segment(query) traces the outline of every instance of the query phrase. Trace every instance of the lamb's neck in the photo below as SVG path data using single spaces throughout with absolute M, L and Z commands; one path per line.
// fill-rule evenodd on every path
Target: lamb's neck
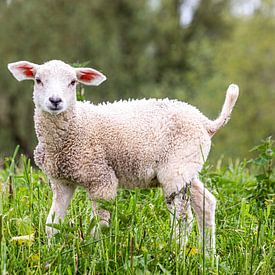
M 42 143 L 44 147 L 54 150 L 62 149 L 64 143 L 68 141 L 68 137 L 70 136 L 72 127 L 70 126 L 74 123 L 76 114 L 74 106 L 65 111 L 59 114 L 51 114 L 42 110 L 38 108 L 35 109 L 34 119 L 35 123 L 35 127 L 36 133 L 39 143 Z

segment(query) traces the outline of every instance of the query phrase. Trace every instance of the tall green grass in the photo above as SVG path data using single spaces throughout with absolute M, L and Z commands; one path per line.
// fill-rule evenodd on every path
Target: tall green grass
M 91 218 L 90 202 L 85 192 L 79 188 L 72 202 L 64 223 L 58 225 L 60 232 L 54 238 L 51 246 L 48 246 L 45 231 L 45 222 L 50 207 L 52 194 L 46 176 L 31 166 L 30 161 L 23 156 L 16 161 L 16 151 L 12 158 L 6 160 L 5 168 L 0 171 L 0 241 L 1 245 L 0 256 L 1 274 L 194 274 L 274 274 L 274 172 L 274 148 L 271 139 L 267 139 L 258 148 L 258 157 L 250 161 L 237 161 L 226 166 L 218 163 L 216 167 L 205 166 L 201 176 L 206 186 L 211 190 L 218 200 L 216 219 L 217 223 L 217 253 L 214 259 L 205 257 L 198 247 L 198 228 L 194 225 L 187 247 L 181 250 L 171 236 L 169 214 L 165 204 L 162 191 L 158 189 L 142 190 L 121 190 L 113 202 L 99 202 L 112 213 L 111 225 L 108 229 L 103 227 L 95 239 L 90 235 L 97 222 Z M 17 240 L 13 237 L 31 235 L 27 240 Z

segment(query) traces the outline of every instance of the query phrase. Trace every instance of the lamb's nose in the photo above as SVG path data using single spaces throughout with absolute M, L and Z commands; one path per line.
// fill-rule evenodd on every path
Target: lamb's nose
M 58 97 L 50 97 L 49 100 L 56 108 L 62 101 L 62 99 Z

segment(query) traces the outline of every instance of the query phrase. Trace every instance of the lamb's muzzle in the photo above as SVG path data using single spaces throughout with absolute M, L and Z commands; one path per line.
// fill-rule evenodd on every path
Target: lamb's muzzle
M 54 61 L 40 65 L 24 61 L 9 64 L 8 67 L 17 80 L 30 79 L 34 80 L 35 126 L 38 142 L 34 155 L 36 163 L 47 175 L 51 183 L 53 194 L 53 200 L 51 209 L 47 219 L 47 224 L 56 223 L 64 218 L 69 203 L 77 186 L 84 186 L 93 202 L 93 213 L 98 216 L 101 224 L 108 224 L 109 214 L 106 210 L 101 211 L 96 208 L 96 198 L 110 200 L 115 197 L 119 186 L 128 188 L 141 187 L 162 187 L 172 218 L 176 216 L 175 231 L 177 240 L 184 244 L 192 227 L 193 218 L 191 206 L 197 216 L 200 232 L 206 232 L 206 237 L 208 248 L 214 250 L 215 246 L 215 216 L 216 200 L 199 179 L 199 173 L 209 153 L 211 144 L 211 136 L 222 126 L 227 122 L 238 96 L 238 86 L 233 83 L 229 86 L 221 113 L 217 119 L 212 121 L 206 117 L 196 108 L 186 103 L 168 99 L 160 100 L 150 99 L 126 101 L 96 105 L 76 101 L 76 81 L 89 85 L 98 85 L 106 79 L 103 74 L 91 68 L 81 68 L 75 69 L 61 61 Z M 49 240 L 56 231 L 51 227 L 47 225 L 47 233 Z

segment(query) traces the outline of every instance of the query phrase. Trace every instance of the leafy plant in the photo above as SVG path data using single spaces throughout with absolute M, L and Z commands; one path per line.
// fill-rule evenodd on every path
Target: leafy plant
M 81 84 L 79 84 L 77 88 L 76 94 L 77 96 L 77 100 L 80 101 L 85 101 L 86 97 L 85 99 L 85 89 L 83 85 Z
M 267 204 L 265 203 L 274 199 L 274 187 L 275 183 L 274 174 L 274 167 L 273 162 L 275 154 L 274 140 L 270 137 L 263 140 L 261 144 L 255 147 L 251 151 L 259 152 L 256 158 L 250 160 L 248 163 L 254 165 L 258 168 L 258 172 L 255 176 L 256 184 L 252 183 L 248 190 L 252 192 L 250 199 L 256 200 L 258 204 L 263 205 Z
M 76 91 L 77 99 L 79 101 L 84 101 L 86 100 L 85 95 L 85 91 L 84 84 L 83 86 L 80 82 L 78 86 Z M 85 61 L 87 62 L 80 63 L 76 63 L 70 64 L 74 67 L 77 68 L 86 67 L 89 63 L 89 61 Z

